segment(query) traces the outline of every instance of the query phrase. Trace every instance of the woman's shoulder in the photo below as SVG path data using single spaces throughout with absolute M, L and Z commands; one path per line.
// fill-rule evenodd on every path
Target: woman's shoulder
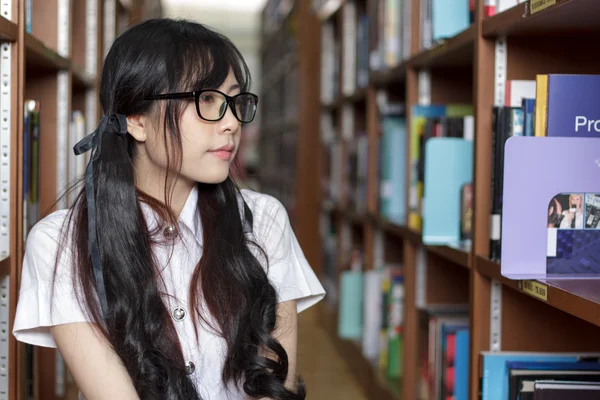
M 250 189 L 244 188 L 240 190 L 240 191 L 244 199 L 252 211 L 257 211 L 257 212 L 271 209 L 272 208 L 284 208 L 282 202 L 275 197 L 271 195 L 252 190 Z
M 240 189 L 242 196 L 252 213 L 255 230 L 258 230 L 260 233 L 265 234 L 272 232 L 275 226 L 280 234 L 287 229 L 289 224 L 289 217 L 286 209 L 282 202 L 274 196 L 248 189 Z
M 58 237 L 61 233 L 69 213 L 69 209 L 60 209 L 62 210 L 57 210 L 49 214 L 41 219 L 33 226 L 28 234 L 28 244 L 38 239 L 47 238 L 58 239 Z
M 55 281 L 70 282 L 62 279 L 71 277 L 71 266 L 72 252 L 70 240 L 72 236 L 69 232 L 65 232 L 63 228 L 68 219 L 68 210 L 58 210 L 46 216 L 38 221 L 27 234 L 22 269 L 21 285 L 23 291 L 46 286 Z
M 240 191 L 246 203 L 255 217 L 270 216 L 272 217 L 277 215 L 287 217 L 287 212 L 285 207 L 281 201 L 274 196 L 249 189 L 241 189 Z
M 26 255 L 34 256 L 46 258 L 57 253 L 59 243 L 67 243 L 60 240 L 64 237 L 68 239 L 72 236 L 65 231 L 65 224 L 68 220 L 69 210 L 65 209 L 61 209 L 53 212 L 44 217 L 34 224 L 27 235 L 25 247 Z

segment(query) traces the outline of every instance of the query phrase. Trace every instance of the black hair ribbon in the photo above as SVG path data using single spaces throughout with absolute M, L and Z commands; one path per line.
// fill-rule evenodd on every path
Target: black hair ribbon
M 97 129 L 77 143 L 73 148 L 75 155 L 80 155 L 88 151 L 93 150 L 85 172 L 85 185 L 88 220 L 88 237 L 89 249 L 96 285 L 97 293 L 99 297 L 101 307 L 105 320 L 108 315 L 108 307 L 101 260 L 99 255 L 95 197 L 94 178 L 94 164 L 98 157 L 101 151 L 102 140 L 105 133 L 110 134 L 115 134 L 125 137 L 127 134 L 127 122 L 125 114 L 112 114 L 107 116 L 103 116 Z

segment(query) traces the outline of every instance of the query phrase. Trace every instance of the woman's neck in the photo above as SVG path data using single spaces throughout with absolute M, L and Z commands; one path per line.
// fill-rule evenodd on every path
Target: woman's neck
M 137 188 L 152 197 L 162 202 L 166 202 L 165 193 L 165 182 L 167 171 L 165 168 L 157 165 L 146 157 L 134 157 L 133 161 L 135 174 L 135 180 Z M 171 172 L 169 177 L 170 181 L 167 187 L 171 195 L 170 202 L 170 206 L 174 213 L 178 216 L 183 208 L 188 197 L 196 182 L 189 181 L 177 176 L 177 172 Z

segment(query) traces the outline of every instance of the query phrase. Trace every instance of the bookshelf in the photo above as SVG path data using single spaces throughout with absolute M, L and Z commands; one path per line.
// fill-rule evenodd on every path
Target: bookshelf
M 12 335 L 12 322 L 15 315 L 24 244 L 23 238 L 28 229 L 23 220 L 26 214 L 33 218 L 28 203 L 24 201 L 25 177 L 32 172 L 31 164 L 25 165 L 25 151 L 31 143 L 24 140 L 28 129 L 24 121 L 26 100 L 35 100 L 39 108 L 39 135 L 40 144 L 38 157 L 40 182 L 38 202 L 39 212 L 36 217 L 41 218 L 54 210 L 57 194 L 67 182 L 69 135 L 73 112 L 78 111 L 85 117 L 85 132 L 94 130 L 101 113 L 98 98 L 99 79 L 105 50 L 119 32 L 130 23 L 162 14 L 160 2 L 156 0 L 119 1 L 115 0 L 7 0 L 0 3 L 0 74 L 2 82 L 0 97 L 0 323 L 0 399 L 77 399 L 77 391 L 57 352 L 50 349 L 28 347 L 17 342 Z
M 298 78 L 303 87 L 307 82 L 320 81 L 320 86 L 311 93 L 314 102 L 320 98 L 319 129 L 311 132 L 319 144 L 319 165 L 315 184 L 320 186 L 318 220 L 321 236 L 317 268 L 329 294 L 320 307 L 322 324 L 371 399 L 422 399 L 421 362 L 428 335 L 421 330 L 423 318 L 438 306 L 465 306 L 468 323 L 468 371 L 465 380 L 469 399 L 478 399 L 482 389 L 483 352 L 529 351 L 544 352 L 598 352 L 600 348 L 596 339 L 600 333 L 600 282 L 593 280 L 518 281 L 502 277 L 499 261 L 491 259 L 490 247 L 493 167 L 493 105 L 504 105 L 507 82 L 515 80 L 535 80 L 536 74 L 554 73 L 599 74 L 597 54 L 589 51 L 600 32 L 597 24 L 600 8 L 595 0 L 515 1 L 516 5 L 501 11 L 489 6 L 496 1 L 473 0 L 466 25 L 443 40 L 433 40 L 423 21 L 421 0 L 404 0 L 404 21 L 382 32 L 377 5 L 396 3 L 371 0 L 313 0 L 312 12 L 320 24 L 320 70 L 314 76 Z M 411 127 L 418 122 L 411 111 L 415 105 L 428 106 L 432 104 L 460 104 L 472 106 L 472 219 L 471 242 L 466 245 L 427 244 L 421 228 L 411 220 L 411 210 L 423 206 L 411 198 Z M 403 306 L 401 314 L 403 343 L 399 352 L 403 369 L 400 379 L 390 379 L 364 352 L 359 338 L 340 338 L 338 325 L 341 276 L 351 269 L 354 249 L 360 249 L 362 270 L 366 273 L 386 264 L 401 264 L 403 279 Z M 382 214 L 380 169 L 383 115 L 388 104 L 404 104 L 406 135 L 402 147 L 407 149 L 403 198 L 404 222 L 394 222 Z M 402 45 L 391 43 L 399 50 L 388 63 L 376 57 L 379 40 L 390 33 Z M 263 122 L 263 135 L 267 136 L 271 126 L 282 126 L 277 119 L 265 114 Z M 366 52 L 361 19 L 367 17 L 368 21 Z M 277 164 L 265 163 L 265 170 L 278 175 Z M 299 209 L 297 214 L 302 220 L 316 217 Z
M 314 101 L 314 95 L 319 89 L 319 81 L 315 79 L 320 69 L 319 52 L 319 22 L 307 2 L 297 2 L 289 0 L 268 0 L 261 14 L 261 38 L 260 63 L 262 88 L 259 106 L 261 129 L 259 140 L 259 161 L 257 169 L 257 177 L 260 191 L 274 196 L 282 202 L 290 216 L 290 220 L 307 259 L 313 265 L 317 265 L 320 238 L 314 233 L 318 230 L 319 188 L 314 183 L 319 177 L 317 158 L 319 121 L 320 104 Z

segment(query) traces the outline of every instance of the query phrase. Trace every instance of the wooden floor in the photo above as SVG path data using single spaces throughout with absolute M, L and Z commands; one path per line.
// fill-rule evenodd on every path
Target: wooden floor
M 318 308 L 314 306 L 299 314 L 298 363 L 298 372 L 304 379 L 307 389 L 307 399 L 316 400 L 336 400 L 340 399 L 349 400 L 367 400 L 367 398 L 355 381 L 345 362 L 337 352 L 327 333 L 318 323 Z

